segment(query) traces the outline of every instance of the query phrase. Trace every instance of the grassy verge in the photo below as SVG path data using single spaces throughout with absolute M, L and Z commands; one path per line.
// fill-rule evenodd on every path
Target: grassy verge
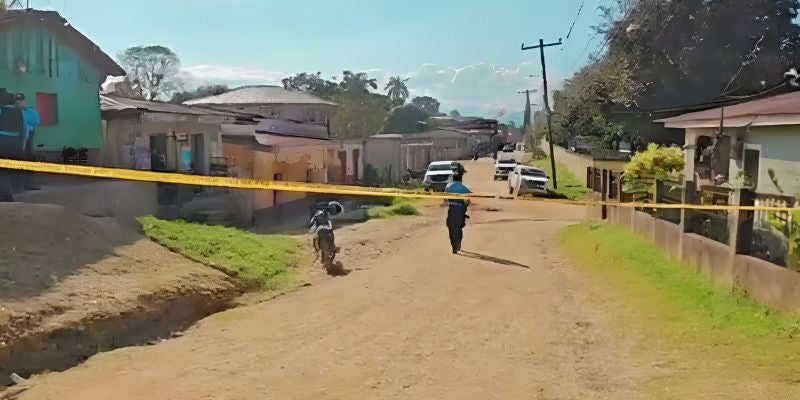
M 552 190 L 552 184 L 551 189 L 556 196 L 572 200 L 583 200 L 586 194 L 589 190 L 585 187 L 581 180 L 564 165 L 560 163 L 556 162 L 556 168 L 558 189 Z M 549 157 L 532 161 L 531 165 L 541 169 L 546 172 L 549 176 L 553 176 Z
M 402 216 L 408 216 L 419 215 L 421 214 L 414 204 L 415 200 L 404 198 L 394 198 L 391 205 L 383 207 L 376 207 L 368 210 L 368 216 L 372 219 L 381 219 Z
M 151 216 L 140 218 L 145 234 L 156 242 L 186 257 L 224 272 L 240 281 L 249 290 L 267 290 L 280 289 L 297 281 L 292 269 L 300 262 L 300 243 L 297 239 L 284 235 L 260 235 L 233 228 L 198 224 L 181 221 L 163 221 Z
M 621 293 L 631 312 L 626 318 L 638 329 L 643 329 L 649 337 L 660 338 L 695 364 L 714 365 L 749 378 L 757 376 L 782 383 L 795 382 L 800 376 L 800 323 L 796 314 L 780 312 L 753 301 L 740 290 L 724 290 L 688 267 L 670 259 L 658 247 L 620 226 L 592 223 L 584 223 L 566 228 L 560 238 L 560 244 L 573 261 L 609 283 Z M 700 379 L 688 373 L 682 379 Z

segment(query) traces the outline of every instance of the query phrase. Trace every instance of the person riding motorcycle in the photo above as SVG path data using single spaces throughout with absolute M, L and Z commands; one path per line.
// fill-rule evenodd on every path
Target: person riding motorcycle
M 313 241 L 314 247 L 317 251 L 321 250 L 320 236 L 323 230 L 330 239 L 330 244 L 335 255 L 340 249 L 335 244 L 335 240 L 333 226 L 330 218 L 343 213 L 343 208 L 342 204 L 336 201 L 331 201 L 327 202 L 317 202 L 314 207 L 313 215 L 310 221 L 310 226 L 309 233 L 315 234 Z

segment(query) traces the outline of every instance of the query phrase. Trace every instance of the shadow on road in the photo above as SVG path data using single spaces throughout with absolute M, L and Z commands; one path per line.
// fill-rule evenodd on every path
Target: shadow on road
M 341 261 L 335 261 L 334 264 L 326 268 L 326 271 L 328 275 L 336 277 L 346 276 L 352 272 L 353 270 L 345 268 Z
M 471 258 L 483 261 L 486 261 L 507 266 L 510 266 L 523 268 L 530 269 L 529 266 L 512 261 L 500 258 L 467 251 L 462 251 L 457 254 L 464 257 Z

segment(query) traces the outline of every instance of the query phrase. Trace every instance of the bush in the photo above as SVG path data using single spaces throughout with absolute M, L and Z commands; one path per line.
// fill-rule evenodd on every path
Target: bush
M 403 198 L 394 198 L 390 206 L 373 208 L 368 211 L 368 216 L 372 219 L 381 219 L 399 216 L 413 216 L 421 214 L 414 204 L 414 200 Z
M 677 147 L 672 147 L 660 146 L 654 143 L 650 143 L 645 151 L 638 153 L 632 157 L 631 161 L 624 166 L 625 178 L 653 178 L 659 180 L 666 180 L 683 173 L 684 165 L 684 155 L 683 150 Z
M 364 180 L 367 185 L 372 186 L 391 186 L 392 182 L 392 172 L 391 167 L 375 167 L 368 163 L 365 167 L 364 176 Z
M 532 160 L 540 160 L 545 159 L 547 158 L 547 154 L 543 149 L 539 148 L 533 148 L 532 153 Z

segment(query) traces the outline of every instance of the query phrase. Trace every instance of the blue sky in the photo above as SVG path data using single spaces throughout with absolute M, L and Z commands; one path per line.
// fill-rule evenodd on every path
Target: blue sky
M 111 56 L 130 46 L 156 44 L 168 46 L 180 55 L 187 86 L 205 83 L 227 83 L 231 85 L 278 82 L 281 78 L 302 71 L 322 71 L 325 76 L 340 76 L 343 69 L 366 71 L 383 81 L 392 75 L 410 76 L 409 87 L 414 95 L 429 94 L 441 100 L 443 109 L 458 109 L 490 116 L 505 107 L 510 114 L 522 109 L 524 101 L 515 91 L 540 87 L 540 78 L 526 78 L 531 74 L 540 74 L 538 51 L 520 51 L 520 43 L 536 43 L 541 36 L 548 42 L 564 37 L 564 46 L 547 50 L 548 74 L 553 86 L 576 71 L 601 42 L 590 27 L 599 23 L 597 7 L 612 0 L 587 0 L 569 39 L 565 36 L 583 0 L 342 0 L 338 1 L 298 0 L 30 0 L 31 7 L 57 10 Z

